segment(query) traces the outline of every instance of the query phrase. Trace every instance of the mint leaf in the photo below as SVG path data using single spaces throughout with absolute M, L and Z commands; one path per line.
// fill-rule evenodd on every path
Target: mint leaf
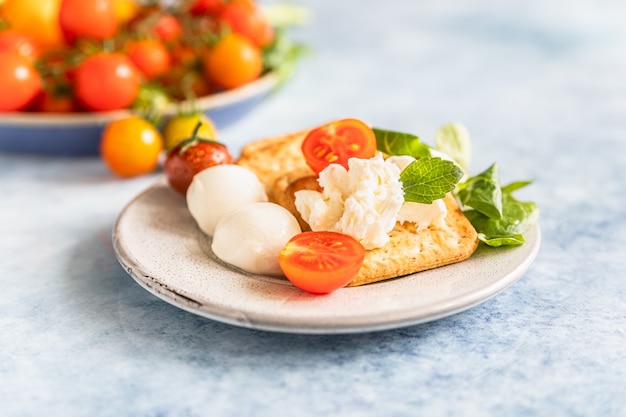
M 468 179 L 459 185 L 457 196 L 463 205 L 468 206 L 490 218 L 498 219 L 502 217 L 502 191 L 500 187 L 498 166 L 495 162 L 488 169 L 481 173 Z
M 406 133 L 373 128 L 376 138 L 378 150 L 389 155 L 408 155 L 416 158 L 425 157 L 430 157 L 431 155 L 429 146 L 421 142 L 418 136 Z
M 450 157 L 465 170 L 467 170 L 469 166 L 471 157 L 471 145 L 469 133 L 463 124 L 454 123 L 450 123 L 440 127 L 436 133 L 434 142 L 436 151 L 437 150 L 444 153 Z
M 479 233 L 479 239 L 490 246 L 511 245 L 518 245 L 524 243 L 524 239 L 519 237 L 531 228 L 537 221 L 539 214 L 539 209 L 536 203 L 532 202 L 522 202 L 516 199 L 510 192 L 505 192 L 502 197 L 502 215 L 500 219 L 491 218 L 476 210 L 469 210 L 464 212 L 466 216 Z
M 404 201 L 429 204 L 438 199 L 444 198 L 446 194 L 454 189 L 456 185 L 463 175 L 463 171 L 453 162 L 439 158 L 424 157 L 414 161 L 403 170 L 400 176 L 400 180 L 403 184 L 404 196 Z

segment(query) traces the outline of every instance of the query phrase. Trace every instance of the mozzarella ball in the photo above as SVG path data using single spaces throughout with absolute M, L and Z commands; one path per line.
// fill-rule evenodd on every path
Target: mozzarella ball
M 186 193 L 187 205 L 189 211 L 201 230 L 209 236 L 213 235 L 216 225 L 225 215 L 250 203 L 267 201 L 267 196 L 263 185 L 254 173 L 240 166 L 232 164 L 223 164 L 208 168 L 195 175 Z
M 269 275 L 281 275 L 282 272 L 278 262 L 278 255 L 292 237 L 302 232 L 299 224 L 294 215 L 280 205 L 268 202 L 250 204 L 227 215 L 217 225 L 212 243 L 212 249 L 215 255 L 223 261 L 251 273 Z

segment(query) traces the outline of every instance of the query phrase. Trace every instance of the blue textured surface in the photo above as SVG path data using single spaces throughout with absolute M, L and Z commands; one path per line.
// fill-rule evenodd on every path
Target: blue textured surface
M 520 192 L 520 198 L 538 201 L 541 207 L 542 247 L 535 263 L 522 279 L 493 299 L 466 312 L 428 324 L 384 332 L 344 336 L 298 336 L 246 330 L 203 319 L 170 306 L 144 291 L 121 269 L 113 254 L 109 235 L 116 216 L 130 199 L 154 181 L 159 174 L 128 180 L 115 180 L 96 158 L 54 158 L 0 154 L 0 404 L 1 416 L 61 415 L 66 416 L 534 416 L 626 416 L 626 181 L 626 52 L 625 3 L 592 0 L 504 2 L 446 0 L 442 2 L 319 0 L 307 3 L 314 17 L 307 28 L 296 33 L 314 48 L 289 84 L 240 122 L 222 131 L 223 139 L 235 150 L 249 140 L 302 128 L 340 117 L 360 117 L 373 125 L 416 133 L 430 143 L 438 126 L 449 121 L 463 122 L 471 133 L 475 152 L 471 168 L 477 172 L 497 160 L 504 181 L 533 178 L 535 184 Z

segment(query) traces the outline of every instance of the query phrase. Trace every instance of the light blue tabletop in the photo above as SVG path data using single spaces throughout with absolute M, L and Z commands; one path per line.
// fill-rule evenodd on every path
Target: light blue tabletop
M 470 310 L 430 323 L 381 332 L 346 335 L 294 335 L 250 330 L 223 324 L 188 313 L 158 299 L 137 285 L 118 264 L 111 243 L 112 226 L 123 207 L 162 174 L 124 180 L 113 178 L 98 159 L 0 154 L 0 416 L 19 416 L 609 416 L 626 416 L 626 83 L 626 2 L 575 0 L 490 2 L 485 0 L 399 1 L 316 0 L 303 3 L 313 15 L 307 27 L 293 34 L 313 47 L 289 83 L 241 122 L 221 132 L 235 153 L 247 141 L 303 128 L 341 117 L 359 117 L 376 126 L 415 133 L 430 143 L 438 126 L 451 121 L 466 124 L 474 145 L 473 169 L 482 169 L 497 160 L 503 181 L 533 179 L 523 196 L 541 206 L 542 247 L 534 264 L 520 280 L 498 296 Z

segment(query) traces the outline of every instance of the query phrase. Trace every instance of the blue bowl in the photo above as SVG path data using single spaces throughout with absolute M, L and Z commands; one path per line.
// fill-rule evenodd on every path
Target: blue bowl
M 0 113 L 0 151 L 14 153 L 63 156 L 90 156 L 98 154 L 102 131 L 109 122 L 131 115 L 131 111 L 121 110 L 112 112 L 63 114 L 18 112 L 12 113 Z M 218 130 L 227 126 L 240 119 L 262 101 L 279 82 L 275 74 L 268 74 L 255 81 L 239 88 L 196 99 L 195 105 L 213 121 Z M 164 113 L 165 118 L 175 114 L 180 104 L 167 107 Z

